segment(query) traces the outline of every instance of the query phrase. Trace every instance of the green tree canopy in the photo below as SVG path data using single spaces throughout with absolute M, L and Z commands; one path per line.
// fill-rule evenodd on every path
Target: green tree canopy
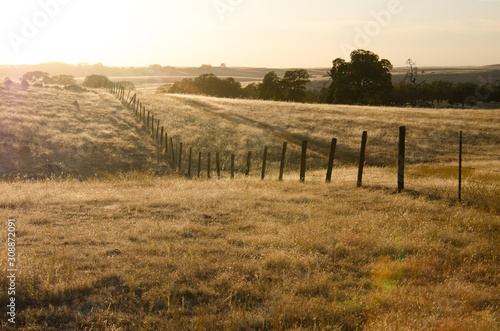
M 272 71 L 265 75 L 263 82 L 259 84 L 258 89 L 259 94 L 259 98 L 265 100 L 272 100 L 277 101 L 283 99 L 283 87 L 281 81 L 276 72 Z
M 301 102 L 305 102 L 307 98 L 306 91 L 306 85 L 310 80 L 310 76 L 308 72 L 303 69 L 298 69 L 300 70 L 288 71 L 286 72 L 282 80 L 282 84 L 284 92 L 284 97 L 286 101 Z
M 352 52 L 350 63 L 338 58 L 333 61 L 332 70 L 328 73 L 332 80 L 329 91 L 328 101 L 334 103 L 376 105 L 388 104 L 391 102 L 393 86 L 391 73 L 392 65 L 390 61 L 386 59 L 379 60 L 379 56 L 369 51 L 359 49 Z

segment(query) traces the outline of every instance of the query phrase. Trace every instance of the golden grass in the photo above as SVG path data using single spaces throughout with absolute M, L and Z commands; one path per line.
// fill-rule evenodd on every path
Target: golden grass
M 149 330 L 253 330 L 289 329 L 372 330 L 497 330 L 500 326 L 500 263 L 499 177 L 491 170 L 498 169 L 498 130 L 495 126 L 496 113 L 489 111 L 444 111 L 439 113 L 404 109 L 306 105 L 179 96 L 140 95 L 140 99 L 155 113 L 172 137 L 203 153 L 221 151 L 226 168 L 228 154 L 236 153 L 240 171 L 248 149 L 258 154 L 264 145 L 272 146 L 267 181 L 259 181 L 260 161 L 254 161 L 252 176 L 228 180 L 227 168 L 221 180 L 154 177 L 152 172 L 132 171 L 137 163 L 153 169 L 157 150 L 130 114 L 108 92 L 79 93 L 35 89 L 26 91 L 1 91 L 0 118 L 12 149 L 20 154 L 23 144 L 19 136 L 28 136 L 32 165 L 40 164 L 42 153 L 63 169 L 74 169 L 75 174 L 102 171 L 108 174 L 82 181 L 70 178 L 41 181 L 15 180 L 0 182 L 0 219 L 17 218 L 18 287 L 18 329 Z M 391 194 L 396 186 L 395 156 L 398 125 L 409 125 L 407 191 L 400 195 Z M 455 203 L 457 191 L 455 153 L 456 130 L 467 128 L 465 150 L 469 152 L 464 171 L 464 204 Z M 123 154 L 106 149 L 99 153 L 88 152 L 94 163 L 74 162 L 74 167 L 63 157 L 82 141 L 115 148 Z M 368 164 L 364 176 L 365 189 L 355 189 L 357 170 L 354 166 L 362 130 L 369 130 Z M 331 185 L 324 184 L 327 146 L 333 135 L 339 137 L 339 151 Z M 311 139 L 311 149 L 305 185 L 298 182 L 297 160 L 301 138 Z M 280 148 L 284 139 L 291 143 L 284 183 L 276 181 Z M 29 166 L 21 167 L 21 156 L 7 155 L 11 169 L 29 174 Z M 4 275 L 7 268 L 6 254 L 0 260 Z M 7 302 L 7 291 L 0 292 L 0 302 Z M 6 238 L 7 227 L 0 227 L 0 238 Z M 10 328 L 5 318 L 0 320 L 1 329 Z M 76 99 L 82 111 L 70 108 Z M 0 280 L 2 288 L 8 287 L 6 277 Z
M 9 91 L 0 89 L 0 136 L 2 140 L 0 147 L 0 171 L 4 177 L 21 176 L 33 178 L 65 174 L 87 177 L 106 172 L 127 171 L 137 169 L 151 169 L 156 166 L 156 148 L 148 141 L 144 139 L 142 131 L 126 109 L 112 96 L 107 92 L 78 93 L 50 88 L 31 88 L 27 91 L 13 90 Z
M 367 163 L 371 165 L 384 166 L 392 166 L 397 162 L 398 126 L 407 125 L 407 151 L 409 162 L 413 163 L 430 162 L 450 162 L 458 159 L 458 131 L 464 131 L 464 152 L 467 161 L 499 159 L 500 130 L 497 124 L 500 120 L 499 111 L 491 110 L 423 109 L 304 104 L 250 100 L 239 100 L 180 95 L 160 95 L 141 92 L 138 96 L 163 124 L 172 136 L 197 149 L 211 149 L 215 151 L 239 153 L 250 150 L 260 152 L 266 144 L 277 148 L 278 152 L 272 155 L 275 159 L 279 158 L 279 149 L 284 141 L 289 141 L 292 149 L 300 150 L 300 141 L 306 138 L 310 142 L 311 157 L 321 157 L 312 164 L 324 167 L 332 137 L 338 138 L 338 162 L 350 164 L 355 163 L 358 158 L 362 131 L 368 131 Z M 296 164 L 298 157 L 294 154 L 289 163 Z
M 295 181 L 265 182 L 255 179 L 201 181 L 143 176 L 137 174 L 90 181 L 63 180 L 0 183 L 0 220 L 15 217 L 18 221 L 18 328 L 23 329 L 142 329 L 146 330 L 215 329 L 273 329 L 392 330 L 437 329 L 448 322 L 463 330 L 495 330 L 499 327 L 500 277 L 499 261 L 500 219 L 498 215 L 407 195 L 391 195 L 379 190 L 356 189 L 347 181 L 331 185 L 314 183 L 299 184 Z M 333 177 L 346 178 L 350 169 L 337 169 Z M 6 238 L 6 227 L 1 227 L 0 237 Z M 1 259 L 2 271 L 6 269 L 5 255 Z M 7 299 L 5 290 L 0 295 L 2 303 Z M 6 288 L 6 278 L 1 278 L 2 288 Z M 8 328 L 4 318 L 0 325 Z

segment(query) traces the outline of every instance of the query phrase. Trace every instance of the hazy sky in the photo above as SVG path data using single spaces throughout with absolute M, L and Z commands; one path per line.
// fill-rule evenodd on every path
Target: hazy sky
M 112 66 L 133 66 L 155 64 L 178 66 L 198 66 L 203 64 L 239 66 L 280 67 L 329 67 L 332 60 L 338 57 L 347 58 L 351 50 L 361 48 L 371 50 L 388 59 L 396 66 L 403 66 L 406 59 L 411 57 L 420 66 L 484 65 L 500 63 L 500 0 L 293 0 L 144 0 L 140 1 L 116 0 L 38 0 L 7 1 L 0 2 L 0 64 L 55 62 L 77 63 L 84 62 L 92 64 L 100 62 Z

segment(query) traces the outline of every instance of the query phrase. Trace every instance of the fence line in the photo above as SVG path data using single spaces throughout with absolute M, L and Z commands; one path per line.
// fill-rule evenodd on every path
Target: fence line
M 188 178 L 192 178 L 192 158 L 193 148 L 189 147 L 187 171 L 183 172 L 182 164 L 183 156 L 183 143 L 175 144 L 172 137 L 168 141 L 168 133 L 162 125 L 160 129 L 160 119 L 155 120 L 155 115 L 146 109 L 145 105 L 138 99 L 137 92 L 130 98 L 131 92 L 130 90 L 125 98 L 125 88 L 115 83 L 111 83 L 109 89 L 128 109 L 132 111 L 137 121 L 143 125 L 148 135 L 164 154 L 165 162 L 170 163 L 180 176 L 186 174 Z M 418 154 L 426 154 L 418 151 L 413 151 L 408 158 L 406 145 L 407 131 L 405 126 L 401 126 L 399 130 L 399 145 L 395 153 L 383 152 L 375 153 L 381 155 L 397 158 L 397 175 L 395 183 L 370 181 L 370 184 L 385 185 L 397 184 L 397 192 L 405 191 L 405 176 L 406 172 L 410 177 L 431 178 L 433 176 L 409 172 L 405 167 L 412 160 L 422 158 Z M 486 173 L 500 173 L 500 170 L 486 170 L 463 166 L 463 157 L 464 153 L 463 142 L 463 131 L 459 132 L 459 151 L 442 151 L 438 154 L 453 156 L 458 160 L 458 175 L 456 179 L 458 183 L 458 201 L 462 200 L 464 181 L 463 170 L 476 170 Z M 368 132 L 364 131 L 362 135 L 357 182 L 358 187 L 363 187 L 363 178 L 366 155 L 366 148 L 368 141 Z M 326 175 L 326 182 L 331 184 L 336 147 L 338 140 L 333 137 L 328 159 Z M 300 161 L 300 173 L 299 178 L 300 182 L 305 182 L 307 169 L 307 152 L 308 140 L 303 140 Z M 284 173 L 286 155 L 288 142 L 284 142 L 282 152 L 278 180 L 282 182 Z M 261 179 L 265 181 L 269 147 L 265 146 L 263 153 Z M 429 165 L 433 167 L 450 168 L 452 165 L 439 164 L 429 159 L 419 160 L 418 164 Z M 245 172 L 246 176 L 250 176 L 252 160 L 252 151 L 248 151 Z M 207 178 L 212 178 L 211 159 L 211 154 L 208 150 L 206 162 Z M 216 152 L 216 168 L 217 178 L 221 179 L 221 154 Z M 230 155 L 230 179 L 235 178 L 235 154 Z M 202 152 L 199 152 L 198 157 L 197 177 L 200 178 L 202 170 Z M 473 156 L 486 156 L 500 157 L 500 154 L 489 153 L 485 154 L 472 152 L 466 154 Z M 412 141 L 436 141 L 435 139 L 421 138 L 412 138 Z M 497 184 L 481 182 L 481 184 L 499 187 Z M 410 186 L 416 186 L 412 182 Z M 434 154 L 438 152 L 434 149 Z

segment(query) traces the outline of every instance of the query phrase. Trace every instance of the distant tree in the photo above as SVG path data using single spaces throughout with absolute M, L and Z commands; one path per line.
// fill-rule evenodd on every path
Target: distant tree
M 259 84 L 258 88 L 259 98 L 265 100 L 272 100 L 276 101 L 283 100 L 284 97 L 283 92 L 283 88 L 281 80 L 273 70 L 265 75 L 263 82 Z
M 462 108 L 465 108 L 466 105 L 471 106 L 477 104 L 476 91 L 479 85 L 472 83 L 458 83 L 453 86 L 450 97 L 449 102 L 451 104 L 461 104 Z
M 329 91 L 329 100 L 333 103 L 376 105 L 391 104 L 393 88 L 391 72 L 392 66 L 389 60 L 385 59 L 380 60 L 379 56 L 369 51 L 359 49 L 352 52 L 350 63 L 338 58 L 333 61 L 333 65 L 329 75 L 332 80 Z
M 440 80 L 441 81 L 435 81 L 431 83 L 426 85 L 426 89 L 430 92 L 428 92 L 433 106 L 435 101 L 439 106 L 442 102 L 447 101 L 451 98 L 451 94 L 453 89 L 453 83 L 448 81 L 444 81 Z
M 179 82 L 174 82 L 172 86 L 169 88 L 168 93 L 179 94 L 200 94 L 199 88 L 198 90 L 195 85 L 193 79 L 189 78 L 186 78 Z
M 22 80 L 24 80 L 29 83 L 42 83 L 47 84 L 51 83 L 51 80 L 49 74 L 45 72 L 39 71 L 32 71 L 34 72 L 29 72 L 23 75 Z
M 310 76 L 308 72 L 303 69 L 299 69 L 301 70 L 288 71 L 287 70 L 281 82 L 284 94 L 284 100 L 288 101 L 299 102 L 305 102 L 307 98 L 306 91 L 306 85 L 310 80 Z
M 108 87 L 111 82 L 106 76 L 102 75 L 92 75 L 86 77 L 82 85 L 85 87 L 94 88 L 103 88 Z
M 204 74 L 197 77 L 193 80 L 188 78 L 184 79 L 180 82 L 175 82 L 169 90 L 169 93 L 194 94 L 199 94 L 218 97 L 235 98 L 243 96 L 243 90 L 240 83 L 235 81 L 234 78 L 230 77 L 225 79 L 221 79 L 211 73 L 209 74 Z
M 416 62 L 414 62 L 411 58 L 406 61 L 408 70 L 405 76 L 404 81 L 409 81 L 412 85 L 414 90 L 413 97 L 411 103 L 413 107 L 417 107 L 417 101 L 419 98 L 419 89 L 422 85 L 426 83 L 426 81 L 425 80 L 421 82 L 417 82 L 419 73 L 418 72 L 418 67 L 416 66 Z
M 498 80 L 493 83 L 490 83 L 489 86 L 491 93 L 490 100 L 493 102 L 500 102 L 500 80 Z
M 394 105 L 399 106 L 407 106 L 411 105 L 411 102 L 414 96 L 414 93 L 413 86 L 409 83 L 402 81 L 394 87 L 393 95 L 393 99 Z
M 227 67 L 226 63 L 221 63 L 220 68 L 227 68 Z
M 247 99 L 257 99 L 259 94 L 258 88 L 258 84 L 256 83 L 252 83 L 243 88 L 243 97 Z

